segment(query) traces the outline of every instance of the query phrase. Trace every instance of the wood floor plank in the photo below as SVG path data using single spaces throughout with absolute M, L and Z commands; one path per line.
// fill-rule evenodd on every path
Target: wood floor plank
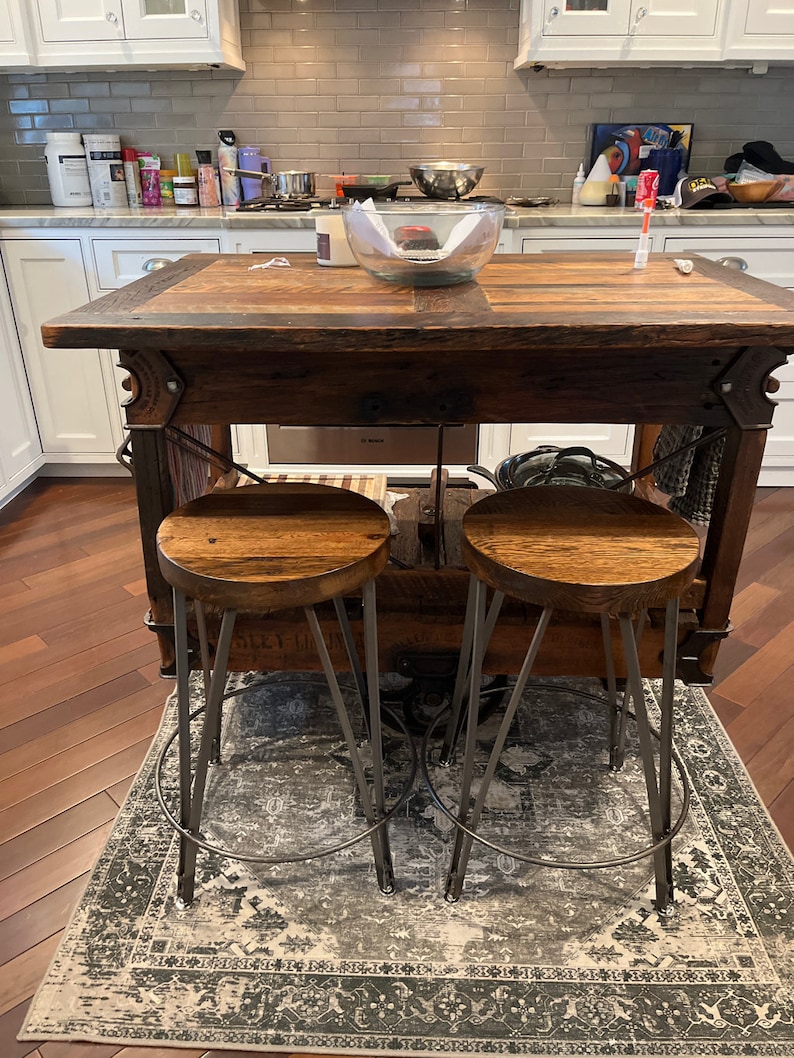
M 151 739 L 145 739 L 78 773 L 0 814 L 0 843 L 10 840 L 35 826 L 102 791 L 137 771 L 150 744 Z
M 48 709 L 57 703 L 104 684 L 131 670 L 151 663 L 152 655 L 157 652 L 157 647 L 147 629 L 142 629 L 121 638 L 132 644 L 141 644 L 134 649 L 116 654 L 104 643 L 74 656 L 77 660 L 70 663 L 69 668 L 74 673 L 70 678 L 59 680 L 57 671 L 46 673 L 35 681 L 43 686 L 32 688 L 27 695 L 21 691 L 15 695 L 10 691 L 0 722 L 0 727 L 15 723 L 25 717 Z M 98 662 L 98 657 L 108 657 L 103 663 Z
M 7 643 L 31 634 L 38 634 L 42 628 L 54 627 L 63 623 L 65 616 L 73 619 L 83 614 L 89 614 L 127 600 L 128 594 L 120 585 L 117 575 L 111 575 L 102 581 L 96 583 L 89 589 L 76 593 L 68 589 L 58 593 L 48 592 L 40 586 L 34 592 L 30 589 L 5 601 L 0 616 L 0 643 Z
M 115 1058 L 120 1054 L 121 1048 L 115 1044 L 67 1043 L 56 1041 L 49 1041 L 39 1045 L 42 1058 Z
M 58 761 L 50 759 L 63 757 L 68 751 L 97 738 L 156 709 L 161 716 L 164 699 L 157 688 L 148 684 L 144 692 L 118 701 L 102 709 L 94 711 L 70 724 L 58 728 L 30 741 L 8 753 L 0 755 L 0 776 L 7 780 L 23 772 L 33 771 L 46 761 L 51 761 L 48 768 L 57 779 Z M 70 753 L 69 766 L 74 769 L 80 762 Z M 0 780 L 0 810 L 3 806 L 3 780 Z M 91 752 L 101 751 L 101 745 L 94 741 Z M 123 730 L 117 733 L 124 736 Z
M 110 787 L 105 791 L 112 799 L 116 805 L 120 808 L 125 801 L 131 787 L 132 783 L 135 778 L 135 774 L 130 774 L 119 782 Z
M 35 1053 L 37 1046 L 35 1042 L 20 1042 L 16 1039 L 27 1011 L 29 1003 L 23 1002 L 0 1016 L 0 1055 L 4 1058 L 28 1058 Z
M 763 693 L 745 705 L 737 716 L 726 725 L 728 733 L 734 745 L 744 761 L 751 760 L 768 742 L 776 740 L 781 729 L 794 714 L 791 707 L 792 697 L 792 680 L 794 680 L 794 667 L 789 667 L 781 676 L 766 687 Z
M 58 945 L 60 934 L 55 934 L 45 940 L 29 948 L 22 954 L 0 966 L 0 1014 L 4 1014 L 32 996 L 45 972 Z
M 30 947 L 63 930 L 67 924 L 85 888 L 89 875 L 88 871 L 52 891 L 0 922 L 0 958 L 4 963 L 20 955 Z
M 0 846 L 0 881 L 13 875 L 84 835 L 113 820 L 117 814 L 118 805 L 107 791 L 103 791 L 77 805 L 6 842 Z
M 37 861 L 16 874 L 0 883 L 0 923 L 29 905 L 43 898 L 49 892 L 67 884 L 91 869 L 104 845 L 111 828 L 112 820 Z
M 794 716 L 778 729 L 774 738 L 758 750 L 747 762 L 747 769 L 764 803 L 768 805 L 773 802 L 794 779 Z
M 148 693 L 152 685 L 138 670 L 132 670 L 64 701 L 59 701 L 49 708 L 32 714 L 2 730 L 3 746 L 11 750 L 60 727 L 68 725 L 80 717 L 137 693 Z
M 790 781 L 775 798 L 770 805 L 770 812 L 783 840 L 790 849 L 794 850 L 794 781 Z
M 730 620 L 736 630 L 740 631 L 744 623 L 781 595 L 780 590 L 754 581 L 734 597 L 730 612 Z
M 53 787 L 63 780 L 108 758 L 111 754 L 146 739 L 151 740 L 157 729 L 162 715 L 162 706 L 158 705 L 119 724 L 102 731 L 60 753 L 54 754 L 40 764 L 32 766 L 0 782 L 0 813 L 19 803 Z
M 772 637 L 737 669 L 719 683 L 719 693 L 734 701 L 749 703 L 765 691 L 768 686 L 788 669 L 794 657 L 794 624 L 785 627 Z
M 38 635 L 32 635 L 0 647 L 0 672 L 4 666 L 13 664 L 18 661 L 23 661 L 23 667 L 28 669 L 35 668 L 42 654 L 47 648 L 47 643 Z M 28 660 L 35 654 L 35 660 Z
M 110 607 L 73 619 L 64 614 L 61 623 L 46 629 L 42 628 L 38 637 L 30 637 L 22 643 L 31 643 L 36 638 L 41 644 L 34 653 L 32 645 L 16 656 L 11 655 L 11 648 L 0 648 L 0 685 L 35 676 L 38 671 L 61 663 L 72 658 L 80 644 L 89 643 L 93 645 L 109 644 L 128 633 L 144 628 L 145 609 L 140 599 L 130 598 Z M 8 658 L 1 657 L 5 649 L 9 650 Z

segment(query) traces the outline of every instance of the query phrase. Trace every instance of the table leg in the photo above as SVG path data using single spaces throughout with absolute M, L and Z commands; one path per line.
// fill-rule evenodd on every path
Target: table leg
M 156 533 L 163 518 L 173 510 L 173 494 L 168 465 L 165 431 L 161 429 L 132 429 L 131 435 L 133 472 L 135 482 L 145 573 L 151 609 L 150 623 L 158 635 L 161 657 L 161 671 L 163 675 L 173 675 L 175 670 L 172 591 L 160 572 L 156 552 Z M 157 630 L 170 628 L 170 633 Z
M 727 629 L 732 600 L 752 510 L 767 434 L 765 429 L 743 430 L 735 426 L 727 431 L 722 462 L 702 564 L 702 574 L 706 581 L 706 592 L 700 616 L 700 629 L 718 631 Z M 700 665 L 704 672 L 711 674 L 716 659 L 718 640 L 707 644 L 700 656 Z

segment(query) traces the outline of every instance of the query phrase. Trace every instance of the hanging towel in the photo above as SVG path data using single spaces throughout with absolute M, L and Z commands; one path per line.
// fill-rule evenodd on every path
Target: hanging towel
M 710 519 L 720 468 L 724 443 L 724 435 L 713 441 L 673 456 L 654 471 L 657 487 L 671 497 L 669 504 L 670 509 L 694 524 L 707 525 Z M 675 452 L 682 446 L 700 438 L 704 432 L 702 426 L 663 425 L 653 449 L 654 460 L 661 459 Z

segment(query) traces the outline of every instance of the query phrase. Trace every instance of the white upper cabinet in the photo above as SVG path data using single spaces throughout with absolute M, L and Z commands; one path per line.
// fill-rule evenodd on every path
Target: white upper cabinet
M 725 53 L 727 59 L 785 62 L 791 63 L 794 59 L 794 0 L 732 0 L 727 25 Z
M 197 68 L 212 66 L 241 70 L 245 69 L 241 51 L 238 0 L 0 0 L 0 4 L 26 4 L 29 8 L 33 38 L 29 64 L 41 68 L 72 69 L 99 68 Z M 3 52 L 0 44 L 0 65 L 5 65 L 2 60 Z
M 723 60 L 725 23 L 729 6 L 735 0 L 522 0 L 520 50 L 515 65 L 519 68 L 536 65 L 557 66 L 575 66 L 662 65 L 681 66 L 716 63 Z M 767 0 L 744 0 L 752 4 Z
M 34 58 L 31 33 L 24 0 L 0 0 L 0 67 L 5 68 L 23 67 L 32 65 Z

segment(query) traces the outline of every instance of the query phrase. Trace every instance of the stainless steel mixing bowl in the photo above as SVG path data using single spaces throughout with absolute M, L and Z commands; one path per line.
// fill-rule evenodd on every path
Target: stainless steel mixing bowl
M 410 167 L 409 171 L 412 179 L 416 185 L 427 197 L 437 199 L 457 199 L 469 194 L 478 184 L 484 172 L 484 166 L 474 166 L 470 164 L 440 161 Z

